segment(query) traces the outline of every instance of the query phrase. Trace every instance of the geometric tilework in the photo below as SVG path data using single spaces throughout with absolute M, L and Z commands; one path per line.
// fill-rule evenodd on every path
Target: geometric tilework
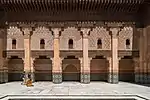
M 90 73 L 81 73 L 81 77 L 80 75 L 81 79 L 80 78 L 81 82 L 81 83 L 85 83 L 86 84 L 90 83 Z
M 53 83 L 57 84 L 62 82 L 62 73 L 52 73 Z

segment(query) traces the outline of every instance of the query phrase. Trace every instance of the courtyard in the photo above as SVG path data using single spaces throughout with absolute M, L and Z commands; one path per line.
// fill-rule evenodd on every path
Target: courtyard
M 0 94 L 1 100 L 4 96 L 11 95 L 23 96 L 27 95 L 32 97 L 32 95 L 39 96 L 49 95 L 50 96 L 58 96 L 56 95 L 67 96 L 78 95 L 82 96 L 87 95 L 84 97 L 89 96 L 99 96 L 97 95 L 106 96 L 120 96 L 120 95 L 129 97 L 131 95 L 135 95 L 148 99 L 150 99 L 150 85 L 141 85 L 124 82 L 119 82 L 119 84 L 112 84 L 105 82 L 92 82 L 89 84 L 84 84 L 77 82 L 64 82 L 60 84 L 55 84 L 51 82 L 35 82 L 33 87 L 26 87 L 25 85 L 21 85 L 21 82 L 8 82 L 10 83 L 0 84 Z M 143 100 L 145 100 L 144 98 Z

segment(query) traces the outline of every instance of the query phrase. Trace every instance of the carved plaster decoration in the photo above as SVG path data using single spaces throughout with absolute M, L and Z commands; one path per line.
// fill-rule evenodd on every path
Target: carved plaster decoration
M 60 49 L 63 50 L 68 50 L 69 49 L 68 44 L 69 39 L 72 39 L 73 41 L 73 50 L 82 50 L 82 36 L 80 35 L 80 31 L 78 31 L 78 29 L 74 27 L 69 27 L 65 29 L 64 28 L 64 32 L 63 30 L 60 37 Z
M 19 28 L 12 26 L 10 26 L 7 30 L 7 50 L 11 50 L 12 48 L 12 40 L 15 39 L 16 39 L 16 49 L 20 49 L 18 50 L 22 49 L 20 50 L 24 49 L 24 43 L 23 39 L 24 39 L 23 35 Z
M 121 50 L 132 50 L 132 46 L 133 36 L 133 28 L 131 27 L 125 27 L 119 32 L 118 41 L 118 49 Z M 130 48 L 128 49 L 126 49 L 126 40 L 129 39 L 130 41 Z
M 40 40 L 43 39 L 45 40 L 45 49 L 49 49 L 52 50 L 53 48 L 53 36 L 51 31 L 49 31 L 49 29 L 45 27 L 38 27 L 34 30 L 36 31 L 33 31 L 33 35 L 31 37 L 31 45 L 32 49 L 37 50 L 41 49 L 40 48 Z
M 110 37 L 109 33 L 105 28 L 101 27 L 97 27 L 95 28 L 90 32 L 90 36 L 88 37 L 89 39 L 89 50 L 96 50 L 97 48 L 97 40 L 100 39 L 102 40 L 102 49 L 105 50 L 110 50 L 111 36 Z
M 10 26 L 7 30 L 7 38 L 17 38 L 18 37 L 23 36 L 23 35 L 19 28 L 14 26 Z

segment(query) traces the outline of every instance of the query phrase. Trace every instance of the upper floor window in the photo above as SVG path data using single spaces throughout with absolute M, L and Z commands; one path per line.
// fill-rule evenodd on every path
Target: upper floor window
M 40 49 L 45 49 L 45 41 L 46 40 L 42 39 L 40 41 Z
M 102 41 L 103 40 L 99 39 L 97 41 L 97 47 L 98 49 L 102 49 Z
M 68 44 L 69 49 L 73 49 L 73 40 L 71 39 L 69 39 Z
M 13 39 L 12 42 L 12 49 L 16 49 L 16 39 Z
M 130 49 L 130 40 L 128 39 L 126 39 L 126 49 Z

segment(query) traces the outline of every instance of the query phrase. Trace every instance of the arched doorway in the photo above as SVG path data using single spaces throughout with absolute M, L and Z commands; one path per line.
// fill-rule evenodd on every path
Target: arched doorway
M 120 60 L 119 63 L 119 80 L 121 81 L 130 82 L 134 82 L 134 69 L 132 57 L 128 56 L 126 56 Z
M 9 59 L 8 64 L 8 79 L 9 83 L 11 81 L 22 81 L 22 77 L 24 70 L 24 66 L 23 61 L 20 57 L 19 59 L 18 56 L 13 56 Z
M 103 56 L 97 56 L 91 60 L 90 69 L 90 74 L 91 72 L 90 76 L 90 80 L 93 81 L 107 81 L 107 76 L 108 62 Z
M 63 60 L 63 81 L 80 81 L 80 61 L 76 58 L 73 56 L 69 56 L 71 57 L 67 57 L 67 58 Z
M 66 67 L 63 72 L 63 80 L 66 81 L 79 81 L 80 79 L 80 75 L 78 69 L 73 65 L 71 64 L 67 66 Z
M 52 60 L 51 62 L 50 58 L 48 58 L 45 56 L 40 56 L 40 57 L 35 59 L 34 63 L 35 71 L 35 81 L 52 81 Z

